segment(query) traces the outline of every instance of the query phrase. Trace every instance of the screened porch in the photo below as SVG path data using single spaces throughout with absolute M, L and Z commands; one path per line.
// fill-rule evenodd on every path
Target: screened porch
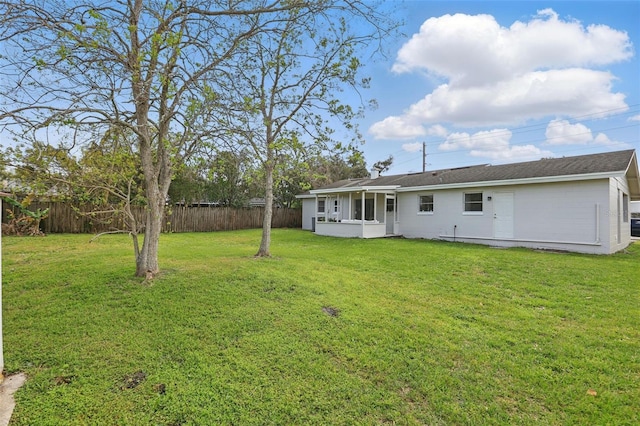
M 365 187 L 343 191 L 329 191 L 325 190 L 311 191 L 315 196 L 315 221 L 314 228 L 316 234 L 322 235 L 343 237 L 376 238 L 395 234 L 397 216 L 395 188 L 385 187 Z

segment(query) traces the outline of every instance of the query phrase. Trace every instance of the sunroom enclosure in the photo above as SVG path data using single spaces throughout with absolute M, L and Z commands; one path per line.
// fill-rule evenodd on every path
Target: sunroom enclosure
M 346 190 L 322 190 L 310 191 L 315 197 L 315 234 L 344 237 L 375 238 L 396 234 L 395 230 L 397 214 L 395 195 L 395 187 L 363 187 Z

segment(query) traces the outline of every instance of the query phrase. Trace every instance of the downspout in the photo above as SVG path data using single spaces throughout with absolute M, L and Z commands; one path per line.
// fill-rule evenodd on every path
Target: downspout
M 600 204 L 596 202 L 596 221 L 595 230 L 596 234 L 595 243 L 598 244 L 600 243 Z

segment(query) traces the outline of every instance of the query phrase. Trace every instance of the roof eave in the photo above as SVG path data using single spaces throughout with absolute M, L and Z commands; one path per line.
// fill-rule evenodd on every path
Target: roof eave
M 299 194 L 295 195 L 295 198 L 300 199 L 304 199 L 315 198 L 315 195 L 313 195 L 309 193 L 304 193 L 306 194 Z
M 630 193 L 630 199 L 633 201 L 640 201 L 640 176 L 637 157 L 636 152 L 634 151 L 629 162 L 625 175 L 628 181 Z
M 349 187 L 331 188 L 312 190 L 309 192 L 313 195 L 324 195 L 338 193 L 361 192 L 389 191 L 394 191 L 398 189 L 400 185 L 388 185 L 384 186 L 357 186 Z
M 455 189 L 485 186 L 508 186 L 530 184 L 552 183 L 573 181 L 594 180 L 615 177 L 621 177 L 625 175 L 624 171 L 607 172 L 572 175 L 554 176 L 499 180 L 489 181 L 478 181 L 458 183 L 428 185 L 399 188 L 396 192 L 406 192 L 430 190 L 451 189 Z

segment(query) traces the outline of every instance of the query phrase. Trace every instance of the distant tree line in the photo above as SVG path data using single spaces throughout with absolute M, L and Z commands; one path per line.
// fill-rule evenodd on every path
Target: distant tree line
M 265 189 L 263 184 L 264 178 L 261 168 L 253 162 L 251 156 L 243 152 L 221 151 L 207 157 L 200 157 L 191 162 L 180 167 L 169 190 L 169 198 L 172 203 L 184 203 L 188 204 L 202 202 L 216 203 L 221 206 L 246 207 L 251 199 L 264 197 Z M 312 188 L 316 188 L 337 180 L 367 176 L 368 172 L 363 154 L 357 149 L 333 153 L 319 153 L 315 155 L 284 159 L 282 161 L 283 166 L 274 177 L 273 199 L 275 206 L 288 207 L 300 207 L 299 201 L 295 196 Z
M 119 144 L 109 137 L 104 137 L 79 151 L 78 155 L 71 155 L 68 150 L 53 147 L 49 145 L 36 145 L 9 147 L 2 152 L 3 161 L 0 165 L 0 178 L 16 196 L 28 196 L 30 201 L 37 193 L 40 199 L 50 201 L 64 201 L 77 205 L 119 206 L 123 204 L 144 205 L 145 199 L 141 193 L 143 185 L 133 146 L 129 144 Z M 167 204 L 189 204 L 208 203 L 225 207 L 247 207 L 251 199 L 264 198 L 264 188 L 261 168 L 253 161 L 251 156 L 242 152 L 221 151 L 203 155 L 196 156 L 176 169 L 167 197 Z M 274 180 L 274 205 L 291 208 L 299 207 L 300 203 L 296 195 L 338 180 L 369 176 L 362 151 L 352 148 L 340 152 L 315 154 L 282 160 L 283 166 Z

